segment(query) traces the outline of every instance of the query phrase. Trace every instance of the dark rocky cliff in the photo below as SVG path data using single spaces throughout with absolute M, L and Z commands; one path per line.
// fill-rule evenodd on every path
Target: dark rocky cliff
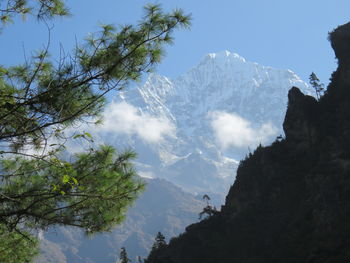
M 290 90 L 288 108 L 283 126 L 285 131 L 286 139 L 274 142 L 270 147 L 258 147 L 255 152 L 241 162 L 237 173 L 237 177 L 226 198 L 226 202 L 220 213 L 198 223 L 189 226 L 184 234 L 172 240 L 168 246 L 150 254 L 147 263 L 233 263 L 273 263 L 278 262 L 293 263 L 341 263 L 350 262 L 350 22 L 334 30 L 330 35 L 330 40 L 339 63 L 338 69 L 333 73 L 330 84 L 324 96 L 318 101 L 301 93 L 299 89 L 294 87 Z

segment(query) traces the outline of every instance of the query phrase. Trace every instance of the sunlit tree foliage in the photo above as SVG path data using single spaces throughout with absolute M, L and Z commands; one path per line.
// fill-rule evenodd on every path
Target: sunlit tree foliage
M 165 14 L 159 5 L 147 5 L 143 19 L 137 26 L 128 25 L 119 28 L 112 25 L 102 25 L 100 32 L 93 34 L 84 42 L 78 44 L 70 54 L 51 60 L 49 52 L 49 44 L 35 55 L 20 65 L 10 67 L 0 66 L 0 262 L 28 262 L 37 252 L 37 243 L 34 230 L 43 229 L 56 225 L 66 225 L 80 227 L 88 234 L 109 230 L 123 220 L 127 207 L 136 199 L 144 184 L 137 177 L 131 161 L 136 155 L 131 151 L 117 152 L 113 147 L 105 145 L 98 148 L 90 148 L 86 152 L 67 158 L 64 153 L 66 141 L 84 138 L 89 141 L 94 140 L 89 133 L 71 134 L 66 130 L 78 123 L 99 120 L 101 112 L 105 104 L 105 95 L 109 92 L 118 91 L 128 86 L 129 82 L 140 79 L 143 73 L 151 71 L 162 58 L 164 44 L 171 44 L 173 30 L 180 27 L 188 27 L 190 19 L 180 9 Z M 69 16 L 69 11 L 62 0 L 9 0 L 0 2 L 0 16 L 3 27 L 10 27 L 16 15 L 34 15 L 41 21 L 46 21 L 58 16 Z

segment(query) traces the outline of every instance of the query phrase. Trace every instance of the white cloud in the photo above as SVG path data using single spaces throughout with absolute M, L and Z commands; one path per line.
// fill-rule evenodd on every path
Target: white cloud
M 151 115 L 147 113 L 140 113 L 134 106 L 124 102 L 117 103 L 112 101 L 106 108 L 103 114 L 103 125 L 95 127 L 95 132 L 112 132 L 122 134 L 131 135 L 135 135 L 139 137 L 146 142 L 150 143 L 154 143 L 163 140 L 165 136 L 175 136 L 175 127 L 168 119 L 164 118 L 158 118 Z
M 255 147 L 260 143 L 266 143 L 271 136 L 276 135 L 277 131 L 276 127 L 269 123 L 265 123 L 258 128 L 254 129 L 249 121 L 241 117 L 235 113 L 230 113 L 223 111 L 217 111 L 209 113 L 209 117 L 211 121 L 211 125 L 214 132 L 215 137 L 217 141 L 224 150 L 230 147 L 237 147 L 242 148 L 250 146 Z

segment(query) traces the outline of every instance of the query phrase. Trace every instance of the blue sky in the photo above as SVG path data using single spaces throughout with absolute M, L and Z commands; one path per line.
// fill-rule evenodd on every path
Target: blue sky
M 350 0 L 296 0 L 292 1 L 274 0 L 169 0 L 152 2 L 162 4 L 165 10 L 170 10 L 178 7 L 184 9 L 186 13 L 191 13 L 193 18 L 191 30 L 175 32 L 175 44 L 166 48 L 166 56 L 157 69 L 158 73 L 172 78 L 178 76 L 197 64 L 205 54 L 227 50 L 237 53 L 249 60 L 263 65 L 293 70 L 305 81 L 313 70 L 326 85 L 331 73 L 337 67 L 333 52 L 327 39 L 327 33 L 339 25 L 349 21 Z M 71 9 L 73 16 L 56 20 L 51 39 L 53 53 L 57 52 L 60 42 L 68 53 L 76 40 L 79 42 L 90 32 L 98 31 L 98 23 L 110 23 L 117 24 L 136 23 L 142 15 L 142 6 L 153 1 L 135 0 L 124 1 L 108 0 L 93 1 L 89 0 L 68 0 L 67 4 Z M 29 19 L 26 23 L 19 21 L 5 29 L 0 36 L 0 63 L 6 65 L 20 63 L 23 59 L 25 50 L 28 56 L 32 50 L 39 49 L 47 40 L 47 31 L 44 25 L 40 25 L 33 19 Z

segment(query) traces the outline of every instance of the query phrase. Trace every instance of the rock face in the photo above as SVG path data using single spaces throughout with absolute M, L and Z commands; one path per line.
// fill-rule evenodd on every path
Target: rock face
M 316 129 L 317 127 L 316 123 L 318 119 L 319 112 L 319 108 L 316 99 L 313 97 L 304 95 L 298 88 L 294 87 L 288 92 L 288 107 L 283 126 L 285 132 L 286 138 L 290 142 L 300 143 L 303 142 L 307 144 L 315 142 L 317 133 Z
M 185 233 L 172 240 L 168 246 L 150 254 L 147 263 L 211 263 L 215 262 L 226 263 L 269 263 L 273 262 L 338 263 L 350 262 L 350 52 L 350 23 L 338 28 L 330 34 L 330 39 L 339 63 L 337 71 L 333 73 L 330 85 L 324 96 L 318 102 L 313 98 L 303 94 L 295 87 L 290 90 L 288 96 L 288 107 L 283 126 L 286 135 L 285 139 L 277 140 L 268 147 L 258 147 L 255 151 L 239 164 L 235 183 L 230 189 L 221 212 L 187 228 Z

